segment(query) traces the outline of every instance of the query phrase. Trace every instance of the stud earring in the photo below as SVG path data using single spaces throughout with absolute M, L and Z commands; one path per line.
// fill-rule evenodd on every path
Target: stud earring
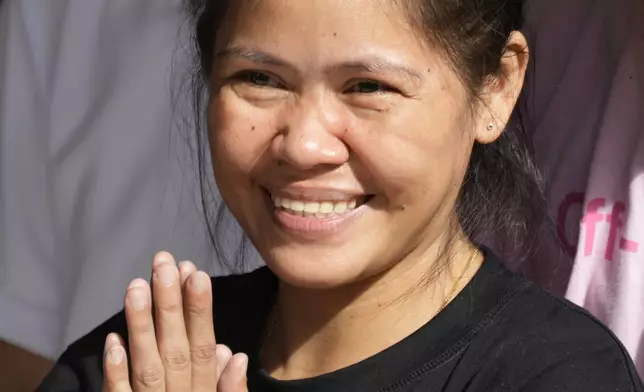
M 493 123 L 489 123 L 487 126 L 487 130 L 490 131 L 491 131 L 495 128 L 494 127 Z

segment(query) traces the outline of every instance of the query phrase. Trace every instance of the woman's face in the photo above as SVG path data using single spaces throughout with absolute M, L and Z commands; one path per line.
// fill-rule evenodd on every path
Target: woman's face
M 307 287 L 335 287 L 372 276 L 394 266 L 409 255 L 420 261 L 453 218 L 453 208 L 478 130 L 485 130 L 491 118 L 473 116 L 466 91 L 440 53 L 411 28 L 405 12 L 391 2 L 379 0 L 348 1 L 344 0 L 248 0 L 235 3 L 217 37 L 209 110 L 210 143 L 216 180 L 224 200 L 275 274 L 292 285 Z

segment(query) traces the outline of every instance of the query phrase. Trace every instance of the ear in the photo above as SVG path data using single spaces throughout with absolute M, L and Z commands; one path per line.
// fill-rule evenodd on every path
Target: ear
M 486 84 L 482 95 L 486 106 L 481 108 L 474 135 L 477 142 L 484 144 L 494 142 L 502 133 L 510 119 L 511 115 L 519 97 L 523 86 L 529 59 L 528 45 L 525 36 L 516 30 L 511 35 L 500 61 L 500 71 L 498 77 Z

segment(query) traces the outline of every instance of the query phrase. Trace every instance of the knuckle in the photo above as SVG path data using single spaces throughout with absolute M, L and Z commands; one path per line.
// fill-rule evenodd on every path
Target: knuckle
M 207 343 L 196 345 L 191 348 L 191 353 L 192 359 L 195 364 L 202 364 L 212 362 L 216 355 L 216 345 L 215 341 L 210 343 Z
M 152 388 L 157 387 L 163 383 L 164 383 L 164 370 L 162 365 L 158 364 L 144 367 L 135 372 L 135 378 L 137 382 L 147 388 Z
M 178 300 L 176 301 L 169 301 L 158 305 L 158 310 L 163 313 L 166 314 L 181 314 L 183 309 L 182 310 L 182 305 L 180 301 Z
M 188 302 L 186 305 L 186 312 L 190 315 L 199 317 L 200 316 L 205 316 L 209 315 L 210 311 L 210 308 L 199 303 L 194 303 Z
M 162 355 L 162 360 L 164 364 L 165 368 L 173 372 L 180 372 L 187 371 L 189 368 L 191 363 L 190 356 L 188 353 L 182 350 L 170 350 Z
M 128 326 L 129 332 L 133 334 L 144 335 L 149 335 L 154 333 L 153 323 L 148 318 L 142 317 L 136 317 L 130 320 Z

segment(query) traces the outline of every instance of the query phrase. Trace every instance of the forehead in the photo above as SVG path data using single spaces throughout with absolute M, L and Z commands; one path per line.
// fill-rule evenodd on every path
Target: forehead
M 330 62 L 337 58 L 344 60 L 348 57 L 360 57 L 378 55 L 398 62 L 421 63 L 431 60 L 433 52 L 420 34 L 412 28 L 407 14 L 398 1 L 392 0 L 243 0 L 234 2 L 225 19 L 224 24 L 217 35 L 217 50 L 223 50 L 229 47 L 248 47 L 278 55 L 283 58 L 294 59 L 311 63 Z
M 399 1 L 395 0 L 250 0 L 233 1 L 231 3 L 230 12 L 244 18 L 270 20 L 284 22 L 298 28 L 302 31 L 319 30 L 325 30 L 330 23 L 334 23 L 338 28 L 342 25 L 348 25 L 355 28 L 365 25 L 373 25 L 373 22 L 388 19 L 393 22 L 408 22 L 399 19 L 407 19 Z M 255 27 L 271 27 L 254 22 Z

